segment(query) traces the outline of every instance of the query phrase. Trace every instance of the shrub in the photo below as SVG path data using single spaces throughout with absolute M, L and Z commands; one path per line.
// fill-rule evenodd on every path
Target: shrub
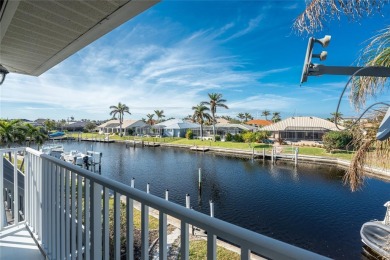
M 193 139 L 193 133 L 191 129 L 188 129 L 186 132 L 185 138 L 186 137 L 188 139 Z
M 271 134 L 267 131 L 258 131 L 260 132 L 256 132 L 255 135 L 256 142 L 262 142 L 262 140 L 267 140 L 270 135 Z
M 215 135 L 215 141 L 221 141 L 221 139 L 220 135 Z
M 344 131 L 333 131 L 326 133 L 323 137 L 323 145 L 327 152 L 329 152 L 334 149 L 346 149 L 351 145 L 353 138 L 352 134 L 350 132 Z
M 241 134 L 236 134 L 233 136 L 233 140 L 236 142 L 244 142 L 244 140 Z
M 247 143 L 250 143 L 256 141 L 256 134 L 252 132 L 246 132 L 242 134 L 242 136 L 243 140 Z
M 232 141 L 233 139 L 232 135 L 229 133 L 227 133 L 225 137 L 225 141 Z

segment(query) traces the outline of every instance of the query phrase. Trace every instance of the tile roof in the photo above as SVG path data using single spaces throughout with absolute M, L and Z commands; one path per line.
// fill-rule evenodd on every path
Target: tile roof
M 256 119 L 252 119 L 254 120 L 247 121 L 246 124 L 251 125 L 263 126 L 267 126 L 272 124 L 272 122 L 268 120 Z
M 298 130 L 304 130 L 325 129 L 334 131 L 338 130 L 335 125 L 335 124 L 327 120 L 322 119 L 317 117 L 291 117 L 289 118 L 288 118 L 268 126 L 263 127 L 261 130 L 270 131 L 275 131 Z

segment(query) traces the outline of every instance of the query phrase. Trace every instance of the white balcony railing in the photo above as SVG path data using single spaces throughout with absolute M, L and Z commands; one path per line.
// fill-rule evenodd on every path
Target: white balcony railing
M 221 238 L 241 248 L 241 259 L 249 259 L 252 252 L 271 259 L 326 259 L 325 257 L 259 234 L 206 215 L 189 209 L 169 201 L 112 180 L 28 148 L 0 150 L 2 157 L 11 152 L 16 162 L 18 151 L 25 151 L 24 174 L 20 175 L 17 169 L 13 166 L 13 187 L 9 185 L 5 172 L 4 160 L 0 160 L 0 181 L 0 202 L 0 230 L 4 228 L 5 213 L 3 205 L 6 200 L 4 190 L 7 189 L 7 196 L 12 199 L 14 221 L 12 225 L 16 225 L 19 221 L 23 221 L 49 259 L 110 259 L 109 234 L 109 193 L 114 195 L 114 223 L 113 227 L 114 239 L 114 246 L 111 253 L 115 259 L 120 259 L 121 255 L 120 202 L 120 196 L 126 196 L 126 215 L 127 223 L 126 234 L 121 234 L 126 237 L 126 253 L 127 259 L 134 259 L 133 245 L 134 241 L 133 230 L 133 204 L 135 200 L 141 203 L 141 259 L 149 259 L 149 220 L 148 215 L 149 207 L 159 210 L 159 259 L 167 259 L 167 214 L 181 220 L 181 244 L 180 253 L 182 259 L 189 259 L 189 232 L 188 225 L 195 225 L 207 232 L 207 259 L 216 259 L 216 237 Z M 24 178 L 24 183 L 17 179 Z

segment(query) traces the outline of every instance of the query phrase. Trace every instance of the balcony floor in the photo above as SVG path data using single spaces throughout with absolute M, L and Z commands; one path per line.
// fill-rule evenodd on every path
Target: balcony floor
M 43 260 L 45 259 L 30 234 L 23 223 L 18 226 L 7 229 L 0 232 L 0 259 L 20 259 L 39 260 Z

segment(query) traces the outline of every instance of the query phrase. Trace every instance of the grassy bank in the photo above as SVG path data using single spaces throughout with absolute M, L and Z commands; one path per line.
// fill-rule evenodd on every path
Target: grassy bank
M 121 137 L 117 135 L 109 136 L 110 140 L 142 140 L 148 142 L 171 143 L 173 144 L 199 146 L 206 146 L 224 148 L 232 149 L 249 150 L 255 149 L 255 151 L 259 152 L 265 149 L 268 154 L 271 150 L 273 145 L 258 143 L 250 143 L 228 142 L 223 142 L 219 141 L 215 142 L 208 140 L 191 139 L 191 140 L 185 138 L 171 137 L 155 138 L 157 137 L 143 137 L 125 136 Z M 327 157 L 338 158 L 340 159 L 351 160 L 354 152 L 343 152 L 327 153 L 325 149 L 317 147 L 305 147 L 299 146 L 299 154 L 305 155 Z M 83 133 L 82 138 L 104 139 L 105 135 L 100 135 L 96 133 Z M 281 153 L 293 153 L 294 147 L 290 145 L 282 145 L 281 148 Z M 78 138 L 78 134 L 68 134 L 68 136 Z

